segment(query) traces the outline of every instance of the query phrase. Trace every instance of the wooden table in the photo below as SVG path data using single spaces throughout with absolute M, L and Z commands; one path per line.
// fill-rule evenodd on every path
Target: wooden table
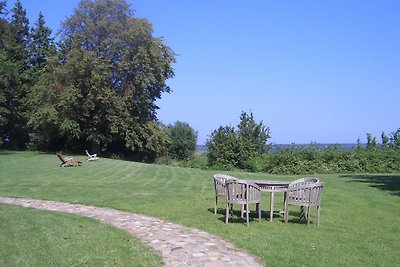
M 286 192 L 290 183 L 290 182 L 283 181 L 269 180 L 245 180 L 246 182 L 253 183 L 259 186 L 262 192 L 269 192 L 270 194 L 270 222 L 274 221 L 273 220 L 274 200 L 274 193 L 277 192 Z

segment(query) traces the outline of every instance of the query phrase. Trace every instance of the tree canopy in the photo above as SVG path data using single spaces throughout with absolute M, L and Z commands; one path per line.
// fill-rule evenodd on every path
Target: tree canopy
M 2 18 L 0 26 L 3 33 L 0 42 L 0 58 L 2 65 L 0 71 L 2 87 L 0 94 L 0 123 L 4 144 L 10 144 L 22 133 L 12 134 L 17 128 L 25 133 L 25 139 L 19 141 L 19 148 L 29 143 L 32 148 L 47 149 L 72 149 L 90 145 L 98 153 L 100 149 L 107 150 L 120 149 L 153 155 L 162 152 L 157 146 L 166 142 L 161 125 L 157 121 L 157 108 L 156 101 L 161 98 L 163 93 L 170 93 L 171 89 L 166 85 L 166 80 L 175 76 L 172 65 L 175 61 L 175 53 L 159 38 L 154 37 L 151 23 L 144 19 L 135 17 L 129 5 L 123 0 L 82 0 L 71 16 L 64 21 L 60 30 L 60 39 L 56 44 L 51 37 L 51 30 L 45 26 L 45 17 L 40 13 L 34 26 L 29 30 L 26 12 L 18 0 L 12 10 L 11 19 Z M 7 128 L 11 123 L 20 127 Z M 6 13 L 2 4 L 2 14 Z

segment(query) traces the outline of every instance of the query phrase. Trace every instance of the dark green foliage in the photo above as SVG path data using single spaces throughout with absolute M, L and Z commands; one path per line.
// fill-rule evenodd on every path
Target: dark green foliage
M 31 34 L 31 41 L 28 48 L 29 52 L 30 79 L 32 80 L 32 84 L 34 84 L 45 70 L 46 64 L 49 61 L 50 57 L 54 56 L 56 52 L 56 49 L 53 38 L 51 38 L 51 29 L 46 26 L 44 17 L 41 11 L 35 24 L 31 29 L 30 36 Z
M 400 149 L 400 128 L 395 132 L 391 133 L 390 142 L 391 147 L 398 149 Z
M 70 112 L 63 112 L 60 121 L 59 129 L 63 136 L 71 138 L 73 142 L 90 142 L 95 146 L 104 149 L 122 148 L 141 153 L 159 154 L 162 148 L 156 146 L 166 143 L 152 138 L 155 128 L 156 112 L 158 108 L 154 101 L 160 98 L 162 93 L 171 91 L 164 81 L 173 76 L 172 64 L 174 60 L 174 55 L 171 49 L 163 44 L 161 39 L 153 38 L 151 24 L 144 19 L 138 19 L 133 17 L 128 5 L 122 0 L 110 0 L 92 1 L 84 0 L 79 5 L 74 14 L 64 22 L 62 30 L 63 54 L 65 64 L 59 66 L 59 74 L 55 77 L 57 84 L 61 89 L 60 94 L 73 89 L 75 93 L 71 95 L 69 108 Z M 47 80 L 49 88 L 55 83 L 51 80 Z
M 1 108 L 0 113 L 2 117 L 1 138 L 5 146 L 10 148 L 19 149 L 24 147 L 28 136 L 28 130 L 26 126 L 27 120 L 27 107 L 25 102 L 27 93 L 29 91 L 27 71 L 27 56 L 28 58 L 27 46 L 29 42 L 29 22 L 26 16 L 26 11 L 22 6 L 20 1 L 17 1 L 12 9 L 10 22 L 5 18 L 1 18 L 0 27 L 0 33 L 0 88 Z M 1 14 L 6 14 L 5 6 L 3 3 Z
M 162 39 L 152 37 L 152 25 L 146 20 L 133 17 L 128 5 L 122 0 L 107 0 L 95 1 L 84 0 L 80 4 L 73 15 L 64 22 L 62 32 L 68 60 L 68 52 L 80 47 L 108 66 L 108 77 L 109 87 L 121 97 L 123 97 L 129 112 L 139 119 L 146 121 L 154 118 L 157 107 L 154 102 L 161 97 L 161 93 L 171 91 L 165 83 L 166 79 L 173 77 L 174 73 L 171 64 L 175 59 L 172 50 L 162 43 Z
M 381 136 L 382 142 L 382 148 L 385 149 L 389 147 L 390 139 L 382 130 Z
M 162 39 L 153 37 L 151 24 L 145 19 L 136 19 L 125 0 L 83 0 L 76 9 L 74 14 L 63 23 L 60 42 L 56 45 L 51 36 L 51 30 L 45 26 L 45 20 L 41 12 L 34 26 L 29 31 L 29 22 L 26 17 L 26 12 L 20 1 L 16 2 L 9 21 L 5 18 L 0 19 L 0 86 L 0 133 L 5 146 L 13 148 L 22 148 L 29 142 L 31 148 L 48 150 L 59 149 L 88 149 L 95 153 L 104 152 L 121 154 L 134 153 L 148 160 L 165 153 L 169 140 L 166 130 L 157 122 L 156 113 L 157 109 L 156 100 L 160 99 L 162 93 L 169 93 L 170 89 L 165 82 L 174 75 L 172 64 L 176 59 L 172 50 L 164 44 Z M 6 14 L 5 2 L 0 2 L 1 14 Z
M 196 149 L 197 139 L 197 134 L 195 131 L 188 123 L 178 121 L 173 125 L 168 126 L 169 133 L 170 143 L 168 151 L 170 157 L 174 159 L 183 160 L 188 159 L 192 156 Z
M 369 133 L 367 133 L 367 149 L 371 149 L 369 150 L 375 149 L 377 148 L 377 144 L 376 137 L 374 137 Z
M 140 149 L 142 156 L 142 160 L 145 160 L 149 162 L 153 162 L 159 157 L 166 154 L 168 146 L 170 141 L 168 133 L 163 124 L 154 121 L 150 121 L 143 125 L 142 133 L 143 133 L 140 137 L 141 144 Z
M 268 151 L 269 147 L 266 142 L 270 138 L 269 133 L 269 127 L 264 126 L 262 122 L 256 124 L 253 114 L 248 115 L 246 112 L 242 112 L 237 130 L 230 126 L 220 127 L 211 134 L 211 138 L 206 143 L 208 150 L 208 156 L 209 164 L 212 165 L 231 166 L 246 169 L 252 169 L 249 165 L 253 165 L 254 158 L 259 156 Z
M 15 73 L 17 72 L 17 64 L 13 61 L 11 57 L 12 53 L 10 47 L 14 47 L 16 44 L 11 32 L 10 25 L 6 19 L 0 17 L 0 145 L 2 144 L 7 132 L 6 127 L 7 126 L 10 114 L 9 97 L 10 92 L 16 81 Z M 0 4 L 0 16 L 8 12 L 5 9 L 6 3 L 2 1 Z
M 240 118 L 240 122 L 238 126 L 238 141 L 240 157 L 239 160 L 239 167 L 246 169 L 248 169 L 251 164 L 250 162 L 254 160 L 254 158 L 268 151 L 270 147 L 267 144 L 267 142 L 270 137 L 269 132 L 270 132 L 269 127 L 267 127 L 261 122 L 256 124 L 254 117 L 252 113 L 248 114 L 246 112 L 242 112 Z
M 211 134 L 210 140 L 207 140 L 206 145 L 208 149 L 208 160 L 210 165 L 237 166 L 238 164 L 238 138 L 234 128 L 230 126 L 221 127 L 221 126 Z
M 19 61 L 24 61 L 26 67 L 27 63 L 28 53 L 28 46 L 30 41 L 29 26 L 29 21 L 26 16 L 26 11 L 19 0 L 17 0 L 12 10 L 12 18 L 10 22 L 16 42 L 21 48 L 15 51 L 14 58 Z
M 214 141 L 211 145 L 218 144 L 220 145 L 211 146 L 212 150 L 208 155 L 209 162 L 217 162 L 208 168 L 219 169 L 231 169 L 235 167 L 248 170 L 254 172 L 262 172 L 274 174 L 312 174 L 343 173 L 391 173 L 400 171 L 400 152 L 398 145 L 400 133 L 400 129 L 395 132 L 391 133 L 388 143 L 380 145 L 376 142 L 376 138 L 367 133 L 367 145 L 364 147 L 359 138 L 356 145 L 353 149 L 347 150 L 343 150 L 337 145 L 330 146 L 322 149 L 315 144 L 305 147 L 300 147 L 293 144 L 290 146 L 278 146 L 271 152 L 260 153 L 253 156 L 246 160 L 245 164 L 239 165 L 228 164 L 235 161 L 225 161 L 225 157 L 217 158 L 221 155 L 226 155 L 226 150 L 231 152 L 230 156 L 236 160 L 234 150 L 227 150 L 230 148 L 229 143 L 233 148 L 236 138 L 232 127 L 220 128 L 211 135 Z M 227 136 L 231 136 L 230 140 Z
M 393 149 L 379 149 L 373 150 L 369 149 L 355 150 L 350 150 L 344 151 L 337 147 L 330 147 L 326 149 L 306 148 L 298 148 L 293 146 L 286 148 L 281 148 L 274 152 L 267 153 L 252 160 L 254 163 L 249 170 L 254 171 L 260 171 L 273 174 L 301 174 L 344 173 L 383 173 L 398 172 L 400 169 L 400 151 Z

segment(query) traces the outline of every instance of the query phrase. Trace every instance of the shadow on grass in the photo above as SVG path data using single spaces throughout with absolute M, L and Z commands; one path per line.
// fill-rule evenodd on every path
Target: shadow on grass
M 299 211 L 295 211 L 289 210 L 289 212 L 288 223 L 299 224 L 306 224 L 307 226 L 307 219 L 303 213 Z M 315 208 L 314 207 L 310 208 L 312 209 L 310 216 L 310 225 L 315 224 L 315 225 L 317 224 L 317 220 Z M 285 222 L 283 217 L 282 221 L 283 223 Z
M 0 150 L 0 155 L 11 155 L 15 154 L 15 152 L 8 150 Z
M 339 177 L 344 178 L 351 179 L 358 182 L 370 184 L 369 186 L 375 188 L 385 191 L 389 191 L 392 195 L 400 196 L 400 175 L 394 175 L 396 174 L 391 175 L 389 174 L 387 175 L 342 175 Z
M 246 214 L 244 214 L 244 218 L 241 218 L 241 211 L 239 210 L 235 210 L 234 208 L 233 212 L 233 216 L 229 216 L 229 223 L 242 223 L 246 224 Z M 225 222 L 226 209 L 221 208 L 217 208 L 217 215 L 222 216 L 217 219 L 223 222 Z M 259 220 L 257 211 L 251 210 L 249 216 L 249 222 L 255 221 L 258 222 Z M 262 210 L 261 213 L 261 221 L 268 220 L 269 220 L 269 211 L 266 211 Z M 278 219 L 283 217 L 278 214 L 273 214 L 274 219 Z M 209 212 L 214 214 L 214 210 L 213 208 L 209 208 L 208 210 Z

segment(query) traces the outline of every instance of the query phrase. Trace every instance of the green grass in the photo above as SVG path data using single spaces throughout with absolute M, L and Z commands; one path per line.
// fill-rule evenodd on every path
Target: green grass
M 296 208 L 292 207 L 288 225 L 285 225 L 280 217 L 276 217 L 273 223 L 267 222 L 265 213 L 261 223 L 256 219 L 252 220 L 248 229 L 243 221 L 238 220 L 225 226 L 222 204 L 218 214 L 213 214 L 214 196 L 212 176 L 216 171 L 143 164 L 119 160 L 102 159 L 98 162 L 84 162 L 82 167 L 59 168 L 57 156 L 34 152 L 14 152 L 2 151 L 0 155 L 0 195 L 14 197 L 26 197 L 55 200 L 101 206 L 145 214 L 165 219 L 177 223 L 198 228 L 219 236 L 260 257 L 267 266 L 396 266 L 400 260 L 400 174 L 380 175 L 319 175 L 325 184 L 321 210 L 321 224 L 318 228 L 314 223 L 309 226 L 297 221 L 295 215 Z M 116 232 L 123 236 L 118 230 L 113 231 L 97 222 L 85 218 L 79 219 L 74 216 L 19 208 L 11 208 L 6 205 L 0 205 L 1 217 L 0 240 L 6 240 L 8 245 L 7 255 L 11 262 L 1 262 L 4 257 L 0 254 L 0 265 L 20 265 L 11 261 L 23 255 L 27 258 L 36 258 L 39 251 L 19 250 L 23 238 L 40 248 L 49 246 L 47 239 L 49 235 L 61 235 L 65 227 L 59 227 L 51 220 L 40 221 L 42 217 L 51 216 L 55 221 L 60 220 L 69 226 L 72 234 L 84 223 L 105 231 L 88 231 L 85 240 L 93 239 L 93 247 L 104 245 L 104 235 L 114 236 Z M 293 180 L 302 176 L 284 176 L 246 173 L 241 171 L 228 173 L 241 178 Z M 111 238 L 115 243 L 113 247 L 123 247 L 124 239 L 130 239 L 130 247 L 120 250 L 129 257 L 138 257 L 126 252 L 132 246 L 141 250 L 139 243 L 127 236 Z M 28 231 L 20 236 L 8 234 L 8 224 L 17 228 L 44 226 L 35 235 Z M 95 264 L 97 252 L 86 252 L 82 253 L 71 251 L 71 255 L 84 256 L 75 264 L 80 265 L 88 254 L 94 254 L 92 259 Z M 159 262 L 150 250 L 142 256 L 144 260 Z M 49 257 L 61 259 L 63 251 L 52 250 Z M 263 209 L 267 209 L 269 203 L 267 194 L 263 194 Z M 282 194 L 276 194 L 276 207 L 282 206 Z M 43 259 L 37 265 L 48 265 L 48 259 Z M 112 256 L 103 254 L 113 262 Z M 2 220 L 3 216 L 11 216 L 6 220 Z M 110 265 L 126 265 L 122 262 Z M 67 240 L 74 244 L 75 238 Z M 85 157 L 74 156 L 84 161 Z
M 157 266 L 161 266 L 162 260 L 158 254 L 139 242 L 133 237 L 120 230 L 114 228 L 83 217 L 60 213 L 48 212 L 8 205 L 0 205 L 0 266 L 134 266 Z

